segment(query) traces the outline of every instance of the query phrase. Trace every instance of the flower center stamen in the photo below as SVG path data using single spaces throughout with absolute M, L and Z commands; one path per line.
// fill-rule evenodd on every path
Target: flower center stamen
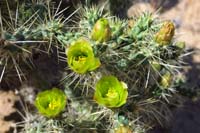
M 108 93 L 107 92 L 106 96 L 112 98 L 118 97 L 116 96 L 118 95 L 116 90 L 113 88 L 109 88 Z
M 78 56 L 74 58 L 76 59 L 74 60 L 81 62 L 87 61 L 86 60 L 86 56 Z
M 50 102 L 48 106 L 50 108 L 48 109 L 54 110 L 57 106 L 58 108 L 58 102 L 57 102 L 54 100 Z

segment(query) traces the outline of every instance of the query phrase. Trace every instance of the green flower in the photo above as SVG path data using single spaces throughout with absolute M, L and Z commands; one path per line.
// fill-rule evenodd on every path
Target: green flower
M 96 90 L 94 96 L 94 98 L 98 104 L 103 105 L 107 107 L 119 107 L 126 103 L 126 101 L 128 94 L 127 87 L 125 83 L 123 82 L 118 81 L 118 79 L 116 77 L 112 76 L 104 76 L 97 82 L 96 86 Z
M 51 89 L 53 90 L 47 90 L 39 93 L 36 98 L 35 103 L 35 105 L 39 112 L 43 115 L 47 117 L 54 117 L 58 115 L 61 111 L 63 111 L 66 105 L 66 100 L 67 98 L 65 94 L 60 90 L 56 88 Z
M 166 21 L 162 26 L 160 30 L 156 33 L 155 38 L 154 38 L 156 42 L 162 46 L 163 45 L 168 45 L 171 41 L 174 35 L 175 29 L 175 28 L 174 24 L 170 21 Z
M 104 18 L 102 18 L 98 20 L 95 24 L 92 31 L 91 36 L 92 39 L 99 42 L 104 42 L 108 41 L 111 37 L 111 31 L 108 20 Z
M 68 62 L 70 68 L 77 73 L 82 74 L 87 73 L 85 72 L 94 70 L 99 67 L 101 63 L 100 63 L 99 59 L 94 57 L 94 55 L 93 50 L 90 44 L 87 40 L 83 39 L 79 39 L 70 46 L 67 52 Z

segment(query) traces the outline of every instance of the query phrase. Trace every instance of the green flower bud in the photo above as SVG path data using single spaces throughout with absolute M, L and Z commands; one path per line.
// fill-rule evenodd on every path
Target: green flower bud
M 128 19 L 128 26 L 131 30 L 133 28 L 135 24 L 135 20 L 134 19 L 130 19 L 129 21 Z
M 127 87 L 125 83 L 123 82 L 118 81 L 118 79 L 116 77 L 112 76 L 104 76 L 97 82 L 96 86 L 95 95 L 94 93 L 94 98 L 98 104 L 103 105 L 107 107 L 119 107 L 125 104 L 128 94 Z
M 115 133 L 132 133 L 132 129 L 131 131 L 130 127 L 121 125 L 120 127 L 115 129 Z
M 160 30 L 156 33 L 154 40 L 155 38 L 155 40 L 158 44 L 163 46 L 164 45 L 168 45 L 171 41 L 174 35 L 175 29 L 175 28 L 174 24 L 170 21 L 166 21 L 162 26 Z
M 177 42 L 173 45 L 174 47 L 174 55 L 175 57 L 179 57 L 184 51 L 186 46 L 185 43 L 186 42 Z
M 92 31 L 91 36 L 92 39 L 99 42 L 104 42 L 108 41 L 111 37 L 111 31 L 108 20 L 104 18 L 102 18 L 98 20 L 95 24 Z
M 175 46 L 181 50 L 184 50 L 186 46 L 185 42 L 177 42 L 176 41 Z
M 161 69 L 161 64 L 160 66 L 159 62 L 155 61 L 150 61 L 150 63 L 153 69 L 157 71 L 160 71 Z
M 80 40 L 75 41 L 69 48 L 67 52 L 68 62 L 69 67 L 74 71 L 77 73 L 82 74 L 86 73 L 86 72 L 94 70 L 99 67 L 101 63 L 100 63 L 99 59 L 94 57 L 93 49 L 92 48 L 90 44 L 87 40 L 83 39 L 78 39 Z
M 43 115 L 47 117 L 54 117 L 58 115 L 61 111 L 63 111 L 66 105 L 66 101 L 67 97 L 66 97 L 65 93 L 64 93 L 60 90 L 56 88 L 51 89 L 53 90 L 49 90 L 41 92 L 37 95 L 35 102 L 35 105 L 39 112 Z
M 172 76 L 170 72 L 166 72 L 161 78 L 160 85 L 161 86 L 164 88 L 166 88 L 170 87 L 172 80 Z

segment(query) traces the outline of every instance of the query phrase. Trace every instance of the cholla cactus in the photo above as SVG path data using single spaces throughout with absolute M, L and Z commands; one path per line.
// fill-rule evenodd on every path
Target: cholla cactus
M 180 47 L 173 42 L 174 28 L 173 23 L 168 21 L 166 22 L 159 21 L 153 14 L 148 13 L 144 13 L 138 17 L 133 18 L 130 20 L 121 20 L 107 14 L 103 14 L 102 10 L 100 14 L 96 14 L 100 9 L 92 7 L 90 10 L 86 7 L 85 12 L 81 12 L 80 23 L 76 26 L 80 27 L 74 33 L 74 37 L 79 32 L 79 38 L 83 37 L 87 39 L 94 52 L 94 56 L 100 60 L 101 66 L 97 69 L 81 74 L 77 74 L 75 70 L 69 71 L 63 82 L 70 83 L 65 87 L 71 88 L 73 92 L 84 99 L 92 98 L 92 94 L 100 107 L 104 106 L 109 108 L 112 107 L 117 107 L 119 108 L 110 109 L 115 113 L 103 115 L 103 116 L 111 121 L 108 122 L 112 125 L 113 121 L 112 119 L 116 113 L 123 112 L 126 110 L 129 115 L 127 118 L 131 122 L 138 118 L 134 116 L 142 117 L 138 123 L 144 122 L 151 127 L 153 123 L 157 122 L 162 125 L 166 119 L 160 114 L 164 113 L 168 117 L 171 115 L 167 106 L 170 101 L 170 98 L 175 92 L 173 85 L 174 76 L 180 67 L 178 60 L 173 60 L 174 58 L 179 59 L 180 54 L 183 52 L 184 46 Z M 100 89 L 101 79 L 106 75 L 113 75 L 120 81 L 124 81 L 127 85 L 127 90 L 128 98 L 122 102 L 123 104 L 116 105 L 115 102 L 118 103 L 117 99 L 112 100 L 112 97 L 117 96 L 119 99 L 127 97 L 116 94 L 118 93 L 114 91 L 115 86 L 112 86 L 112 81 L 107 80 L 108 85 L 103 85 L 106 89 Z M 70 42 L 66 46 L 66 50 L 70 50 Z M 162 42 L 166 42 L 169 44 L 165 45 L 156 40 L 162 40 Z M 162 35 L 164 39 L 154 39 Z M 67 55 L 67 60 L 70 60 L 71 56 Z M 173 28 L 171 29 L 165 30 L 166 27 Z M 181 51 L 178 55 L 175 51 Z M 163 106 L 163 108 L 156 108 L 159 106 Z M 169 22 L 171 26 L 166 26 Z M 108 89 L 110 84 L 112 89 Z M 106 34 L 108 30 L 110 33 Z M 113 126 L 107 126 L 108 128 Z M 150 110 L 152 111 L 145 111 Z
M 168 106 L 171 96 L 176 92 L 173 81 L 174 75 L 178 72 L 180 55 L 184 52 L 184 44 L 173 41 L 174 31 L 173 23 L 160 21 L 152 14 L 148 13 L 144 13 L 130 20 L 121 20 L 116 17 L 104 13 L 103 8 L 91 7 L 93 8 L 86 7 L 80 10 L 80 20 L 75 29 L 73 28 L 65 33 L 65 27 L 57 21 L 48 21 L 56 23 L 49 23 L 43 27 L 37 27 L 36 31 L 32 32 L 35 37 L 41 37 L 43 41 L 49 38 L 58 40 L 61 48 L 65 48 L 68 66 L 65 73 L 63 73 L 64 78 L 62 81 L 66 95 L 69 101 L 65 109 L 58 119 L 55 118 L 50 120 L 42 116 L 41 121 L 34 120 L 40 126 L 39 129 L 32 126 L 33 131 L 48 132 L 54 131 L 67 132 L 88 132 L 92 131 L 101 132 L 136 132 L 141 133 L 145 131 L 156 123 L 163 125 L 170 115 L 171 115 Z M 38 29 L 42 29 L 42 34 L 35 36 Z M 49 102 L 48 107 L 53 107 Z M 50 127 L 45 123 L 50 123 Z

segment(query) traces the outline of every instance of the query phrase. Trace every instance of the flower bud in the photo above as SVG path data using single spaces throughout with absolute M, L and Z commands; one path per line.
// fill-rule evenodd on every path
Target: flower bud
M 161 86 L 164 88 L 166 88 L 170 87 L 172 80 L 172 76 L 170 72 L 166 72 L 161 78 L 160 85 Z
M 160 71 L 161 69 L 161 64 L 160 66 L 159 62 L 155 61 L 150 61 L 150 63 L 152 67 L 155 71 Z
M 108 20 L 104 18 L 102 18 L 98 20 L 95 24 L 92 31 L 91 36 L 92 39 L 99 42 L 104 42 L 108 41 L 111 37 L 111 31 Z
M 120 127 L 115 129 L 115 133 L 132 133 L 132 130 L 127 126 L 125 126 L 121 125 Z
M 171 41 L 174 35 L 175 29 L 175 28 L 174 24 L 170 21 L 166 21 L 162 26 L 161 28 L 156 34 L 154 40 L 155 38 L 155 42 L 159 43 L 158 44 L 163 46 L 164 45 L 168 45 Z
M 184 50 L 186 46 L 185 43 L 186 42 L 177 42 L 176 41 L 175 46 L 181 50 Z

